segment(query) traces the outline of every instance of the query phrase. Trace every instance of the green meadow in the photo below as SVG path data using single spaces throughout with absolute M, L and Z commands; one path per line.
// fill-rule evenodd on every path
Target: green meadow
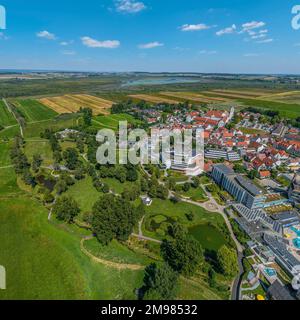
M 27 122 L 34 122 L 52 119 L 53 118 L 58 115 L 56 112 L 37 101 L 35 100 L 29 99 L 25 99 L 27 100 L 17 100 L 13 101 L 14 104 L 21 113 L 25 118 Z
M 2 100 L 0 100 L 0 126 L 6 127 L 14 125 L 18 124 L 12 113 L 9 112 L 9 111 Z
M 300 104 L 293 104 L 280 102 L 268 101 L 261 100 L 255 99 L 237 99 L 245 106 L 249 106 L 266 110 L 278 111 L 279 112 L 281 116 L 294 119 L 299 117 L 300 115 Z

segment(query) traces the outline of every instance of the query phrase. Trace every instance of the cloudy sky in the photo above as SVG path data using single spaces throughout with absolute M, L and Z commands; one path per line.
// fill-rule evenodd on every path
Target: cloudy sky
M 154 71 L 244 73 L 300 73 L 300 30 L 293 30 L 291 22 L 293 17 L 292 8 L 297 4 L 296 0 L 121 0 L 88 0 L 82 1 L 60 0 L 0 0 L 0 5 L 6 8 L 6 30 L 0 30 L 0 69 L 33 69 L 95 71 Z

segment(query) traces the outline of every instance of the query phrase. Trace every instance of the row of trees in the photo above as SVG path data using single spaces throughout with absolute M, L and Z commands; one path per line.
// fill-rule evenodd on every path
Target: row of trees
M 27 157 L 23 151 L 23 146 L 24 148 L 25 143 L 22 137 L 18 136 L 16 136 L 13 143 L 10 153 L 10 157 L 14 166 L 15 170 L 17 174 L 22 176 L 22 180 L 28 185 L 35 187 L 37 183 L 30 170 L 31 166 L 31 165 Z M 37 155 L 35 157 L 34 155 L 33 166 L 34 170 L 38 170 L 38 167 L 41 165 L 42 161 L 41 157 Z

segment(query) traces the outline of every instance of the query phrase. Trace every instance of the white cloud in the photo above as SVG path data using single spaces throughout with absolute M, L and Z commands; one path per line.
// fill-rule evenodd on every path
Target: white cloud
M 146 9 L 146 5 L 142 2 L 133 0 L 116 0 L 115 4 L 117 11 L 127 13 L 136 13 Z
M 267 37 L 267 34 L 261 33 L 263 34 L 257 34 L 252 36 L 251 38 L 255 40 L 256 39 L 261 39 Z
M 275 40 L 270 38 L 268 39 L 257 41 L 257 43 L 270 43 L 274 41 Z
M 68 46 L 74 43 L 74 41 L 72 40 L 68 41 L 64 41 L 60 42 L 60 45 L 63 46 Z
M 65 55 L 74 55 L 77 53 L 75 51 L 69 50 L 66 50 L 62 51 L 62 54 Z
M 55 40 L 56 38 L 56 36 L 52 33 L 49 32 L 45 30 L 43 31 L 41 31 L 36 34 L 36 36 L 40 38 L 44 38 L 50 40 Z
M 187 32 L 188 31 L 197 31 L 206 30 L 212 28 L 212 26 L 209 26 L 205 24 L 200 23 L 202 24 L 185 24 L 180 27 L 181 31 Z
M 212 55 L 217 54 L 217 51 L 213 50 L 212 51 L 206 50 L 203 50 L 199 51 L 199 54 L 205 54 Z
M 251 30 L 261 28 L 265 26 L 266 24 L 265 22 L 251 21 L 253 22 L 244 23 L 242 26 L 243 29 L 242 32 L 247 32 Z
M 150 49 L 158 47 L 160 47 L 164 46 L 164 44 L 156 41 L 155 42 L 151 42 L 146 44 L 142 44 L 138 46 L 141 49 Z
M 99 41 L 91 38 L 87 36 L 83 37 L 82 36 L 81 40 L 83 44 L 84 45 L 91 48 L 105 48 L 114 49 L 119 47 L 120 45 L 120 41 L 116 40 L 111 40 Z
M 237 27 L 236 26 L 234 23 L 232 26 L 221 30 L 217 32 L 216 33 L 217 36 L 221 36 L 225 34 L 231 34 L 235 32 L 236 32 Z
M 259 57 L 260 55 L 261 54 L 253 53 L 247 53 L 243 55 L 245 56 L 243 57 Z

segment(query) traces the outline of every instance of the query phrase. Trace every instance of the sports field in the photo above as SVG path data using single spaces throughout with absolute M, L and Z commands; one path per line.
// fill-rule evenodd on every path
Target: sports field
M 103 114 L 109 114 L 110 109 L 114 102 L 93 96 L 84 94 L 77 94 L 75 95 L 67 95 L 55 97 L 42 98 L 39 101 L 47 106 L 56 112 L 60 114 L 67 113 L 73 113 L 79 111 L 80 108 L 87 107 L 92 108 L 94 115 Z

